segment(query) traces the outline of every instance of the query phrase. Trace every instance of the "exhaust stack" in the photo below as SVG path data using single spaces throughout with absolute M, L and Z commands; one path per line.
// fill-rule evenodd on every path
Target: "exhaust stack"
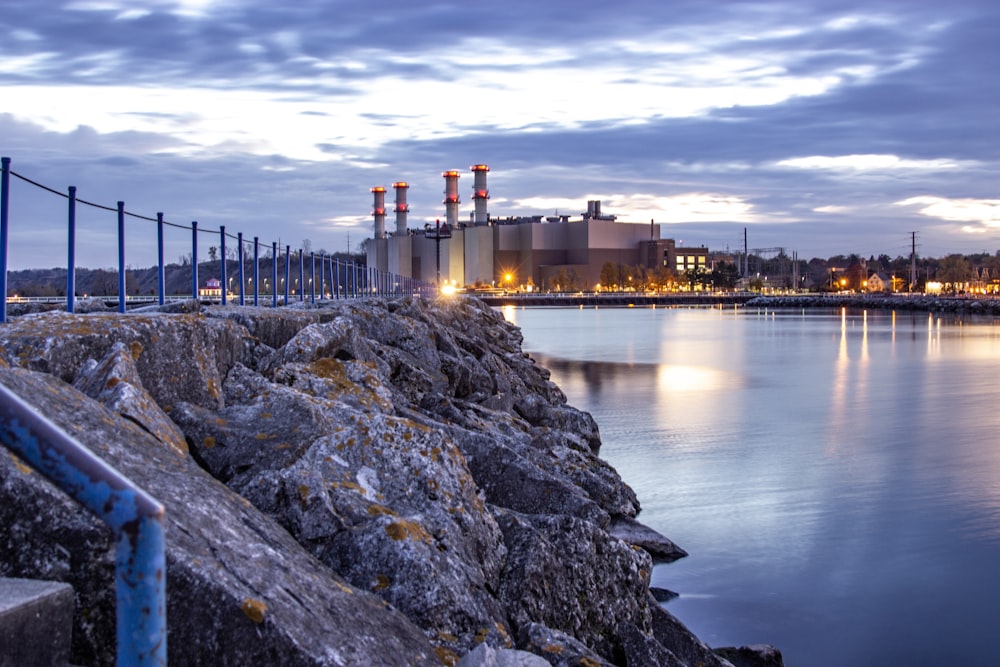
M 445 180 L 445 197 L 444 202 L 446 209 L 446 222 L 451 229 L 457 229 L 458 221 L 458 212 L 460 201 L 458 191 L 458 180 L 460 176 L 458 170 L 451 170 L 441 173 Z
M 489 168 L 485 163 L 471 166 L 470 168 L 474 175 L 473 197 L 475 205 L 475 215 L 474 222 L 475 226 L 487 226 L 489 221 L 487 205 L 490 197 L 487 185 L 487 175 Z
M 374 198 L 373 210 L 374 224 L 374 238 L 380 239 L 385 237 L 385 217 L 386 213 L 385 206 L 385 196 L 386 188 L 382 186 L 376 186 L 371 188 Z
M 407 191 L 409 187 L 408 183 L 404 182 L 397 182 L 392 184 L 395 191 L 395 205 L 394 210 L 396 217 L 396 236 L 407 236 L 407 221 L 409 209 L 407 201 Z

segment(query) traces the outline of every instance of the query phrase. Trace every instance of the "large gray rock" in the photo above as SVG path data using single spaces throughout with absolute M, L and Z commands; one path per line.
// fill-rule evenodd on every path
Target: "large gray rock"
M 510 612 L 512 624 L 518 632 L 535 622 L 576 638 L 603 656 L 612 657 L 618 648 L 614 639 L 621 624 L 628 622 L 648 632 L 650 626 L 650 613 L 647 597 L 652 564 L 648 554 L 611 536 L 594 524 L 574 517 L 550 515 L 521 515 L 507 511 L 499 513 L 499 523 L 510 551 L 499 594 Z
M 349 585 L 310 555 L 283 529 L 134 422 L 117 415 L 54 377 L 26 371 L 1 369 L 0 381 L 36 406 L 46 416 L 166 505 L 168 655 L 172 665 L 219 664 L 358 665 L 439 664 L 438 656 L 416 625 L 379 599 Z M 107 528 L 46 481 L 6 453 L 0 459 L 0 574 L 65 581 L 73 585 L 77 598 L 73 661 L 80 664 L 112 664 L 114 659 L 114 627 L 113 540 Z
M 689 633 L 664 622 L 661 609 L 647 594 L 652 564 L 684 555 L 671 541 L 635 521 L 640 502 L 612 468 L 598 457 L 600 433 L 592 417 L 571 407 L 548 374 L 521 351 L 521 333 L 476 300 L 399 299 L 271 309 L 207 307 L 188 312 L 82 316 L 53 313 L 27 316 L 0 329 L 0 355 L 9 365 L 45 371 L 50 377 L 9 370 L 2 375 L 68 428 L 168 505 L 168 588 L 171 619 L 171 663 L 192 664 L 210 654 L 217 665 L 275 661 L 285 664 L 452 664 L 475 649 L 489 660 L 520 647 L 554 664 L 631 664 L 676 658 L 679 664 L 726 664 Z M 4 507 L 0 511 L 0 559 L 12 574 L 67 579 L 78 589 L 77 654 L 107 661 L 110 565 L 107 530 L 9 459 L 0 456 Z M 39 529 L 26 519 L 39 511 L 54 529 Z M 101 406 L 63 383 L 73 383 Z
M 725 658 L 714 653 L 710 647 L 695 636 L 682 622 L 661 606 L 656 604 L 650 604 L 652 615 L 652 637 L 661 645 L 667 649 L 685 665 L 705 667 L 734 667 Z
M 188 450 L 184 435 L 146 391 L 135 365 L 135 360 L 142 352 L 141 344 L 134 341 L 130 347 L 121 342 L 115 342 L 105 358 L 99 361 L 92 359 L 87 360 L 74 383 L 75 388 L 126 418 L 135 422 L 161 441 L 173 448 L 181 455 L 185 454 Z
M 50 312 L 17 318 L 0 328 L 0 350 L 10 364 L 51 374 L 69 383 L 74 382 L 88 359 L 103 359 L 117 342 L 125 344 L 134 355 L 136 369 L 145 389 L 166 413 L 181 400 L 213 408 L 222 407 L 222 379 L 236 362 L 247 361 L 253 344 L 245 329 L 227 320 L 207 317 L 201 314 L 69 314 L 61 312 Z

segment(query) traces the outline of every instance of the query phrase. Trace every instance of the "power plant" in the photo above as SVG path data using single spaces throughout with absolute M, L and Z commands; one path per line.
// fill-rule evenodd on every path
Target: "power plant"
M 473 174 L 473 209 L 466 224 L 460 221 L 459 171 L 444 170 L 444 220 L 420 229 L 408 229 L 407 182 L 395 182 L 395 234 L 385 232 L 385 186 L 372 187 L 374 235 L 363 243 L 369 267 L 429 282 L 440 281 L 463 286 L 531 287 L 547 288 L 568 277 L 582 288 L 592 289 L 599 283 L 602 267 L 608 262 L 630 266 L 685 268 L 707 265 L 708 248 L 677 248 L 673 240 L 660 238 L 660 225 L 618 222 L 616 216 L 602 213 L 600 200 L 587 201 L 587 210 L 577 217 L 565 215 L 499 218 L 489 214 L 488 164 L 477 164 L 469 167 Z

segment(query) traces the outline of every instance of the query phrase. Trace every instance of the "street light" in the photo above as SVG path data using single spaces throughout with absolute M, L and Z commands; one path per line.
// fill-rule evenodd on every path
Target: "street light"
M 452 234 L 450 226 L 446 222 L 443 226 L 438 218 L 435 223 L 435 227 L 432 229 L 429 223 L 425 224 L 425 238 L 436 241 L 436 266 L 437 272 L 436 281 L 439 288 L 441 284 L 440 267 L 440 240 L 451 238 Z

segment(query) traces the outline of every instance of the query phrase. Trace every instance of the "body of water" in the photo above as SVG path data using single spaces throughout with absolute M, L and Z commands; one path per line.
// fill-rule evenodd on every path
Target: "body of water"
M 503 314 L 524 331 L 524 350 L 550 370 L 572 405 L 592 413 L 602 430 L 602 454 L 636 491 L 643 507 L 639 519 L 672 539 L 692 555 L 654 570 L 652 584 L 681 594 L 666 606 L 710 646 L 770 643 L 782 649 L 788 667 L 1000 665 L 996 628 L 1000 625 L 1000 328 L 1000 323 L 921 313 L 723 309 L 506 309 Z

